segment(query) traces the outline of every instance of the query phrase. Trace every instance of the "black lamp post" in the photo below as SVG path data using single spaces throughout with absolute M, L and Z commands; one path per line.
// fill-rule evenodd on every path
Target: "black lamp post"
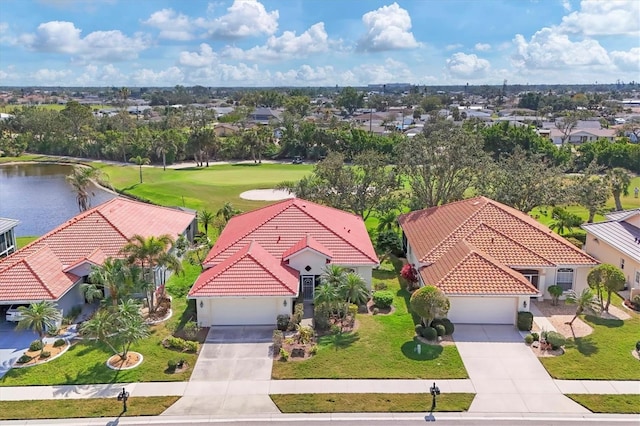
M 435 410 L 436 406 L 436 396 L 440 394 L 440 389 L 437 387 L 435 381 L 430 389 L 430 392 L 432 396 L 432 401 L 431 412 L 433 412 Z
M 124 402 L 123 403 L 123 412 L 126 412 L 127 410 L 127 401 L 129 397 L 129 392 L 126 392 L 126 390 L 123 386 L 122 392 L 119 393 L 116 400 Z

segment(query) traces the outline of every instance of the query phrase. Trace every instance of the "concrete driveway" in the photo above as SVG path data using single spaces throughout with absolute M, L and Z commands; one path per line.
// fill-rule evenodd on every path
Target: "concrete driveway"
M 36 334 L 30 331 L 15 331 L 15 323 L 8 323 L 3 320 L 0 324 L 0 378 L 4 376 L 11 368 L 14 363 L 28 348 L 31 342 L 39 337 Z
M 190 380 L 187 386 L 183 397 L 162 414 L 167 415 L 205 415 L 212 414 L 227 415 L 280 413 L 268 396 L 272 366 L 271 345 L 274 326 L 229 326 L 227 327 L 212 327 L 202 348 Z
M 586 409 L 563 395 L 552 379 L 533 353 L 523 342 L 522 335 L 511 325 L 464 325 L 457 325 L 453 336 L 457 347 L 477 394 L 470 408 L 469 412 L 496 412 L 507 413 L 511 412 L 550 413 L 588 413 Z

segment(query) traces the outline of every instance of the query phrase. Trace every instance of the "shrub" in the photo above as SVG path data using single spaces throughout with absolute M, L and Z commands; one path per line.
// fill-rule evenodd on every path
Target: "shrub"
M 185 336 L 188 340 L 194 340 L 196 337 L 200 329 L 199 325 L 194 321 L 188 321 L 188 322 L 184 324 L 183 329 Z
M 640 308 L 640 295 L 635 295 L 632 300 L 632 302 L 635 306 L 636 310 L 639 310 Z
M 337 334 L 341 332 L 341 330 L 340 326 L 336 325 L 337 324 L 332 324 L 330 328 L 330 333 L 333 334 Z
M 60 331 L 60 329 L 56 328 L 52 328 L 47 330 L 47 335 L 50 337 L 54 337 L 59 335 Z
M 422 336 L 422 334 L 424 327 L 422 324 L 416 324 L 414 328 L 416 335 L 421 336 Z
M 422 332 L 422 337 L 430 341 L 435 341 L 437 338 L 438 334 L 436 329 L 432 327 L 425 327 Z
M 517 321 L 517 326 L 518 330 L 523 331 L 530 331 L 532 327 L 533 323 L 533 315 L 531 312 L 527 312 L 521 311 L 522 312 L 518 312 Z
M 443 320 L 442 318 L 442 325 L 444 325 L 445 329 L 445 335 L 451 335 L 453 334 L 455 330 L 455 326 L 454 325 L 448 318 L 444 318 Z
M 30 343 L 29 348 L 30 351 L 38 351 L 43 349 L 43 342 L 39 340 L 35 340 Z
M 313 338 L 314 334 L 314 330 L 310 326 L 298 325 L 297 328 L 297 338 L 299 342 L 303 344 L 307 344 L 310 343 Z
M 304 316 L 304 307 L 303 303 L 296 303 L 294 308 L 294 312 L 292 317 L 291 320 L 293 322 L 294 326 L 300 324 Z
M 389 288 L 385 282 L 375 282 L 373 287 L 375 291 L 386 290 Z
M 169 372 L 173 372 L 176 370 L 177 366 L 177 362 L 174 360 L 168 360 L 167 363 L 167 368 Z
M 316 354 L 318 350 L 318 346 L 316 345 L 314 345 L 310 347 L 309 352 L 311 355 L 315 355 Z
M 355 304 L 350 304 L 348 308 L 348 314 L 353 318 L 355 318 L 358 312 L 358 306 Z
M 434 327 L 437 333 L 437 336 L 443 336 L 446 334 L 446 330 L 443 324 L 438 324 Z
M 290 353 L 283 348 L 281 348 L 280 351 L 280 359 L 283 361 L 288 361 L 290 354 Z
M 164 341 L 165 347 L 182 351 L 193 352 L 197 352 L 198 348 L 198 342 L 193 341 L 189 341 L 173 336 L 168 336 Z
M 534 339 L 532 335 L 533 334 L 527 334 L 524 338 L 524 342 L 529 345 L 533 343 Z
M 640 341 L 637 341 L 635 347 L 637 352 L 640 353 Z
M 540 337 L 538 333 L 534 332 L 532 332 L 531 335 L 533 339 L 533 341 L 539 341 L 539 337 Z
M 186 345 L 184 350 L 188 352 L 197 352 L 199 347 L 198 342 L 194 341 L 185 341 Z
M 418 282 L 418 273 L 416 268 L 412 264 L 406 263 L 402 268 L 400 274 L 409 284 L 409 287 L 413 289 Z
M 24 364 L 32 360 L 33 359 L 32 357 L 25 354 L 23 354 L 16 362 L 19 364 Z
M 562 335 L 561 334 L 554 331 L 550 331 L 546 333 L 546 342 L 549 343 L 554 350 L 559 348 L 565 344 L 566 342 L 566 338 Z
M 373 293 L 373 301 L 376 307 L 384 309 L 390 307 L 393 301 L 394 297 L 393 293 L 388 290 L 380 290 Z
M 283 332 L 280 330 L 274 330 L 273 333 L 272 337 L 274 348 L 274 352 L 278 352 L 282 345 L 284 338 Z
M 314 309 L 314 327 L 319 330 L 326 330 L 329 326 L 329 312 L 324 309 Z
M 277 316 L 277 329 L 282 331 L 286 331 L 289 325 L 290 320 L 290 316 L 286 314 L 281 314 Z
M 42 350 L 39 357 L 42 359 L 49 358 L 51 356 L 51 352 Z
M 373 311 L 372 312 L 373 315 L 378 315 L 379 313 L 379 309 L 378 307 L 374 307 Z
M 67 342 L 63 339 L 58 339 L 53 343 L 53 347 L 60 347 L 65 345 L 66 343 Z

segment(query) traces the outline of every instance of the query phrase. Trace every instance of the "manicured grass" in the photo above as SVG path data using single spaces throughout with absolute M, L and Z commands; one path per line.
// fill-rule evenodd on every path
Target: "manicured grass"
M 282 413 L 340 413 L 363 412 L 429 412 L 431 408 L 432 398 L 429 393 L 411 394 L 368 393 L 370 394 L 271 394 L 271 398 Z M 468 411 L 475 394 L 460 393 L 444 394 L 437 397 L 436 412 L 459 412 Z
M 185 381 L 189 379 L 198 355 L 191 353 L 183 353 L 167 349 L 161 345 L 161 341 L 171 334 L 171 330 L 189 320 L 193 312 L 193 306 L 189 308 L 185 297 L 173 297 L 173 308 L 174 313 L 172 318 L 165 323 L 151 327 L 151 336 L 133 345 L 131 350 L 141 353 L 145 359 L 141 365 L 131 370 L 115 371 L 108 368 L 105 363 L 112 354 L 103 344 L 82 341 L 74 345 L 62 356 L 48 363 L 33 367 L 10 370 L 0 381 L 0 386 L 57 385 L 138 382 L 171 381 Z M 175 360 L 184 359 L 190 367 L 186 372 L 171 374 L 167 372 L 167 362 L 171 359 Z M 172 280 L 177 279 L 174 275 L 167 285 L 168 290 Z
M 567 394 L 568 397 L 591 411 L 595 413 L 607 413 L 630 414 L 640 414 L 640 395 L 636 394 L 619 394 L 609 395 L 587 394 Z
M 24 236 L 22 237 L 16 237 L 16 241 L 18 249 L 23 247 L 40 237 L 34 236 Z
M 385 262 L 378 271 L 374 271 L 374 282 L 384 282 L 396 295 L 394 302 L 395 312 L 389 315 L 357 315 L 359 326 L 355 332 L 326 336 L 319 338 L 317 355 L 305 361 L 274 362 L 272 376 L 276 379 L 307 379 L 311 378 L 352 379 L 381 379 L 464 378 L 468 377 L 458 352 L 455 346 L 423 345 L 420 355 L 415 350 L 417 343 L 414 339 L 414 322 L 407 308 L 409 293 L 401 289 L 397 274 L 392 264 Z
M 27 401 L 0 401 L 0 420 L 46 419 L 85 418 L 112 417 L 158 416 L 180 398 L 176 396 L 164 396 L 162 397 L 131 397 L 127 403 L 127 412 L 122 414 L 122 403 L 118 402 L 113 398 L 81 399 L 33 400 Z
M 588 315 L 580 317 L 594 329 L 593 333 L 587 336 L 570 340 L 565 347 L 565 354 L 557 357 L 539 358 L 552 377 L 559 379 L 623 380 L 640 380 L 640 369 L 638 365 L 638 360 L 631 355 L 640 336 L 640 315 L 625 309 L 633 318 L 624 321 L 618 320 L 607 320 Z M 616 295 L 612 295 L 612 305 L 621 306 L 621 298 Z

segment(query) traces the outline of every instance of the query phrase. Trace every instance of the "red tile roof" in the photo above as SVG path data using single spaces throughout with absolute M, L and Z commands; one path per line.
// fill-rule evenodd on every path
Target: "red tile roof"
M 298 243 L 307 235 L 317 242 L 317 247 L 321 246 L 332 255 L 332 263 L 343 265 L 375 265 L 379 262 L 363 221 L 359 216 L 339 210 L 297 198 L 293 198 L 276 203 L 257 210 L 233 217 L 229 222 L 205 260 L 205 265 L 212 266 L 221 262 L 239 250 L 251 241 L 255 241 L 274 257 L 281 259 L 286 252 Z
M 420 271 L 425 283 L 436 284 L 450 292 L 476 294 L 531 294 L 531 285 L 524 286 L 526 280 L 519 274 L 509 272 L 511 267 L 542 267 L 588 265 L 596 265 L 597 261 L 522 212 L 484 197 L 478 197 L 401 215 L 398 220 L 417 259 L 427 266 Z
M 189 292 L 189 297 L 226 296 L 297 296 L 299 285 L 299 273 L 266 251 L 258 242 L 252 241 L 215 266 L 203 272 L 198 278 Z
M 305 249 L 311 249 L 325 256 L 330 259 L 332 258 L 331 251 L 318 242 L 312 237 L 307 234 L 307 235 L 300 240 L 294 245 L 282 254 L 282 259 L 286 259 L 295 254 Z
M 62 296 L 75 282 L 63 277 L 65 270 L 78 265 L 86 260 L 95 263 L 100 263 L 107 257 L 118 257 L 121 249 L 133 235 L 138 234 L 147 237 L 154 235 L 168 234 L 175 237 L 183 232 L 194 220 L 195 214 L 175 209 L 157 206 L 127 199 L 122 197 L 117 197 L 78 215 L 6 258 L 0 261 L 0 301 L 25 300 L 55 300 Z M 48 263 L 25 261 L 45 247 L 52 253 L 48 258 Z M 25 269 L 27 264 L 31 264 L 32 270 Z

